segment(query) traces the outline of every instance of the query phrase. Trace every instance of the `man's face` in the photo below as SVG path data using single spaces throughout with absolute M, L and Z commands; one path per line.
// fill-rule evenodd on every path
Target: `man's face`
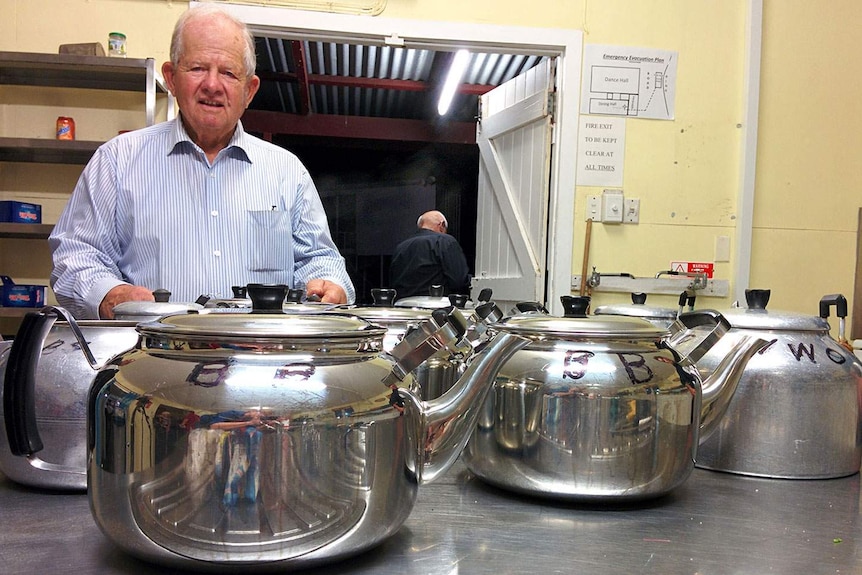
M 222 18 L 210 18 L 189 22 L 184 32 L 184 52 L 176 66 L 169 62 L 164 63 L 162 70 L 168 87 L 177 100 L 186 128 L 193 140 L 206 151 L 226 146 L 239 119 L 257 91 L 260 82 L 257 75 L 247 79 L 243 56 L 245 44 L 241 33 L 234 24 Z

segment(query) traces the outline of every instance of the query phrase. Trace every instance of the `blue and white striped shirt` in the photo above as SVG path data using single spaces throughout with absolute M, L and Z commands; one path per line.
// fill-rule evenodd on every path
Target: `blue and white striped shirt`
M 109 290 L 123 282 L 171 291 L 171 301 L 190 302 L 205 294 L 215 297 L 232 297 L 231 286 L 252 283 L 277 283 L 299 288 L 315 277 L 342 285 L 351 303 L 356 296 L 342 258 L 332 240 L 322 203 L 308 172 L 296 156 L 286 150 L 245 133 L 240 123 L 229 144 L 210 165 L 203 151 L 193 143 L 178 119 L 121 135 L 100 146 L 84 170 L 72 196 L 49 239 L 54 265 L 50 281 L 59 302 L 79 318 L 98 318 L 98 306 Z

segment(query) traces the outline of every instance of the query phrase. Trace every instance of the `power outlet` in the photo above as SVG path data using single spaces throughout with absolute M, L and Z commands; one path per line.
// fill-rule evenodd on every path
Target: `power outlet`
M 586 215 L 585 219 L 600 222 L 602 221 L 602 200 L 601 196 L 588 196 Z
M 604 190 L 602 196 L 602 222 L 609 223 L 622 223 L 624 211 L 624 198 L 622 190 Z
M 639 222 L 639 199 L 625 199 L 625 204 L 624 223 L 633 223 L 635 224 Z

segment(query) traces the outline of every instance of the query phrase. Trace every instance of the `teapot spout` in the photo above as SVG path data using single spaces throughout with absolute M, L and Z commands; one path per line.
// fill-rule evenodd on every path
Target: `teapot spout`
M 513 354 L 527 345 L 531 340 L 514 334 L 498 333 L 482 350 L 472 357 L 465 371 L 453 387 L 440 397 L 426 402 L 420 401 L 407 391 L 402 390 L 402 394 L 409 394 L 408 400 L 414 401 L 421 416 L 415 436 L 417 440 L 418 460 L 423 463 L 419 475 L 419 483 L 428 483 L 443 475 L 457 459 L 466 445 L 477 422 L 480 411 L 501 367 Z
M 736 342 L 711 374 L 703 380 L 702 391 L 702 401 L 699 443 L 703 443 L 717 427 L 719 422 L 726 411 L 741 379 L 744 369 L 751 358 L 769 345 L 769 341 L 753 336 L 743 336 Z

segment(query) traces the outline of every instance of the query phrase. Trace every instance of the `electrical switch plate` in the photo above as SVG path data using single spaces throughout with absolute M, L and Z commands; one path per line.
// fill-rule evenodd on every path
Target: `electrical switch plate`
M 624 223 L 639 223 L 639 199 L 625 199 L 625 204 Z
M 589 196 L 588 199 L 585 219 L 600 222 L 601 218 L 602 200 L 601 196 Z
M 622 190 L 604 190 L 602 196 L 602 222 L 609 223 L 623 223 L 624 202 L 624 198 Z

